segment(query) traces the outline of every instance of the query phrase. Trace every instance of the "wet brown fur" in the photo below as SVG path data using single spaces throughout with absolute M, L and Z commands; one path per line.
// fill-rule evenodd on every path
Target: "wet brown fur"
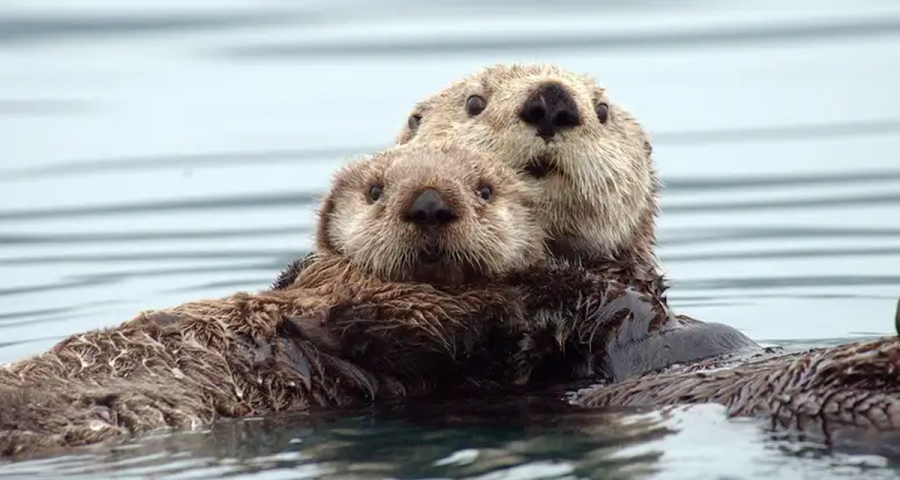
M 400 145 L 425 145 L 442 141 L 487 154 L 491 160 L 516 170 L 520 180 L 540 191 L 540 200 L 536 208 L 539 223 L 549 234 L 546 262 L 570 265 L 554 272 L 578 272 L 571 276 L 591 274 L 628 287 L 632 294 L 643 298 L 634 305 L 657 305 L 667 310 L 666 285 L 653 253 L 659 184 L 653 165 L 648 137 L 636 120 L 626 111 L 609 100 L 607 93 L 590 78 L 550 65 L 496 65 L 471 74 L 417 104 L 397 140 Z M 640 374 L 654 367 L 727 353 L 728 349 L 759 348 L 754 342 L 728 326 L 704 323 L 686 316 L 660 311 L 664 322 L 621 321 L 621 326 L 631 340 L 619 348 L 610 348 L 610 358 L 631 374 Z M 549 143 L 537 137 L 535 131 L 518 118 L 518 109 L 537 85 L 550 81 L 561 84 L 577 102 L 582 125 L 560 133 Z M 540 310 L 534 310 L 532 329 L 557 332 L 543 335 L 563 339 L 576 333 L 575 320 L 554 316 L 555 327 L 548 327 Z M 558 168 L 543 178 L 536 178 L 527 172 L 527 164 L 536 157 L 548 157 Z M 276 290 L 288 286 L 307 264 L 309 256 L 290 265 L 272 286 Z M 466 99 L 473 93 L 485 97 L 487 109 L 471 118 L 465 110 Z M 542 357 L 540 345 L 547 345 L 546 356 L 566 342 L 537 342 L 527 349 L 535 359 Z M 610 105 L 608 120 L 601 124 L 593 108 L 602 101 Z M 523 288 L 542 288 L 547 279 Z
M 776 349 L 760 354 L 752 362 L 743 363 L 746 354 L 760 351 L 757 345 L 729 328 L 663 312 L 665 284 L 655 271 L 653 220 L 656 214 L 655 196 L 659 186 L 650 164 L 649 143 L 646 150 L 652 186 L 647 209 L 638 218 L 633 249 L 626 248 L 604 260 L 589 248 L 584 252 L 575 251 L 581 244 L 576 230 L 572 248 L 557 248 L 553 253 L 576 262 L 585 253 L 585 264 L 591 266 L 590 272 L 637 287 L 639 291 L 623 297 L 610 296 L 609 304 L 649 297 L 619 311 L 607 312 L 606 321 L 593 323 L 576 321 L 572 310 L 588 311 L 589 297 L 570 311 L 569 319 L 542 321 L 542 313 L 530 324 L 531 334 L 524 337 L 514 355 L 524 364 L 573 351 L 559 348 L 559 339 L 596 335 L 605 339 L 606 362 L 580 363 L 586 372 L 593 368 L 606 373 L 598 378 L 621 380 L 608 386 L 581 391 L 575 403 L 586 406 L 661 406 L 712 401 L 727 405 L 730 414 L 769 417 L 773 426 L 791 426 L 807 432 L 818 430 L 828 441 L 851 430 L 900 431 L 900 405 L 896 377 L 900 367 L 900 344 L 896 338 L 850 344 L 788 355 Z M 454 84 L 416 106 L 409 125 L 398 136 L 398 143 L 428 142 L 430 138 L 451 138 L 471 148 L 500 154 L 507 164 L 520 165 L 533 153 L 521 154 L 509 145 L 521 140 L 521 132 L 513 134 L 512 141 L 501 137 L 517 128 L 511 120 L 511 106 L 505 105 L 492 114 L 492 98 L 517 81 L 519 91 L 529 78 L 553 78 L 569 83 L 574 77 L 550 66 L 491 67 Z M 467 93 L 487 91 L 488 107 L 480 117 L 468 118 L 463 111 Z M 552 303 L 554 299 L 572 299 L 568 294 L 553 290 L 552 285 L 537 282 L 533 286 L 546 289 L 547 312 L 552 312 L 561 305 Z M 644 321 L 616 317 L 654 304 L 658 315 L 643 316 Z M 687 364 L 662 373 L 639 376 L 648 371 L 677 363 Z M 286 272 L 282 279 L 294 276 L 302 267 Z M 704 353 L 719 351 L 704 361 Z M 616 106 L 611 106 L 611 117 L 616 117 Z M 586 346 L 574 341 L 575 349 Z M 703 342 L 714 341 L 716 349 Z M 894 316 L 900 326 L 900 313 Z M 539 324 L 547 327 L 541 334 Z
M 137 433 L 164 427 L 187 428 L 207 425 L 218 418 L 301 410 L 314 406 L 339 407 L 394 400 L 458 386 L 484 388 L 599 376 L 613 380 L 670 364 L 665 355 L 621 361 L 619 353 L 665 336 L 648 334 L 682 327 L 657 297 L 564 260 L 540 262 L 540 247 L 516 248 L 512 241 L 480 243 L 474 234 L 469 249 L 480 254 L 450 256 L 437 266 L 454 274 L 444 275 L 411 262 L 385 268 L 384 244 L 350 241 L 365 234 L 390 237 L 395 256 L 418 242 L 438 240 L 442 247 L 465 251 L 464 239 L 410 232 L 398 233 L 380 228 L 407 203 L 404 196 L 422 184 L 402 181 L 410 178 L 429 179 L 445 196 L 482 206 L 480 215 L 473 207 L 471 224 L 454 225 L 456 235 L 465 235 L 465 228 L 486 228 L 474 219 L 486 220 L 495 232 L 505 222 L 515 223 L 509 238 L 529 238 L 539 243 L 540 231 L 520 237 L 537 224 L 529 224 L 528 189 L 517 190 L 515 176 L 504 177 L 503 168 L 488 161 L 462 162 L 465 152 L 447 146 L 398 146 L 377 157 L 353 162 L 336 175 L 335 188 L 321 210 L 318 249 L 288 288 L 255 294 L 239 293 L 225 298 L 190 302 L 168 309 L 145 312 L 117 327 L 71 336 L 46 353 L 0 368 L 0 410 L 14 412 L 0 418 L 0 453 L 8 455 L 39 448 L 87 444 L 124 433 Z M 486 178 L 493 178 L 496 196 L 490 203 L 479 203 L 474 189 Z M 383 207 L 364 200 L 373 178 L 384 182 Z M 446 278 L 450 284 L 422 283 L 419 277 L 431 280 Z M 512 248 L 517 254 L 489 251 Z M 740 334 L 728 341 L 742 343 Z
M 681 404 L 718 403 L 726 406 L 728 414 L 735 417 L 749 416 L 767 419 L 773 428 L 790 428 L 832 443 L 850 435 L 883 441 L 887 438 L 878 435 L 900 431 L 900 338 L 886 337 L 880 339 L 796 352 L 787 352 L 777 349 L 755 355 L 750 359 L 740 356 L 723 356 L 602 387 L 594 387 L 580 391 L 573 401 L 578 405 L 594 407 L 611 405 L 656 407 Z
M 619 313 L 639 311 L 639 305 L 657 304 L 661 315 L 643 317 L 666 321 L 646 324 L 634 319 L 595 323 L 594 329 L 616 323 L 629 341 L 606 347 L 607 368 L 622 374 L 605 376 L 625 381 L 585 392 L 577 402 L 584 405 L 671 405 L 681 403 L 718 402 L 727 405 L 732 415 L 766 415 L 776 424 L 822 430 L 828 437 L 838 426 L 900 430 L 900 397 L 897 385 L 900 368 L 900 341 L 894 338 L 816 350 L 803 354 L 771 356 L 730 369 L 692 374 L 697 369 L 718 367 L 739 355 L 760 350 L 758 346 L 727 326 L 699 322 L 688 317 L 662 313 L 666 288 L 653 253 L 659 182 L 652 163 L 650 142 L 645 132 L 629 113 L 609 100 L 608 93 L 590 78 L 550 65 L 495 65 L 467 76 L 418 103 L 396 139 L 399 144 L 451 139 L 459 144 L 486 153 L 529 176 L 524 167 L 534 158 L 550 154 L 562 174 L 531 180 L 545 191 L 539 219 L 552 238 L 550 252 L 556 256 L 586 264 L 592 272 L 637 287 L 648 299 Z M 577 102 L 583 125 L 559 134 L 549 145 L 535 135 L 535 131 L 518 118 L 518 110 L 535 86 L 550 81 L 561 83 Z M 692 365 L 666 373 L 628 379 L 629 374 L 640 374 L 668 362 Z M 479 115 L 469 116 L 465 108 L 468 95 L 481 95 L 488 105 Z M 609 120 L 603 125 L 593 116 L 593 106 L 602 101 L 609 104 Z M 572 327 L 578 336 L 591 329 L 579 328 L 576 321 L 556 328 L 557 333 Z M 715 350 L 713 358 L 694 363 Z
M 171 308 L 146 312 L 116 327 L 73 335 L 42 354 L 0 367 L 0 453 L 8 456 L 34 449 L 88 444 L 126 432 L 137 433 L 164 427 L 184 428 L 207 425 L 217 418 L 302 410 L 312 405 L 339 407 L 424 393 L 443 383 L 442 368 L 463 362 L 476 344 L 486 338 L 481 328 L 523 316 L 514 288 L 497 279 L 540 260 L 543 236 L 527 210 L 529 190 L 488 162 L 464 159 L 452 148 L 400 147 L 372 158 L 353 162 L 336 175 L 332 192 L 323 204 L 318 253 L 290 288 L 255 294 L 239 293 L 223 298 L 190 302 Z M 440 190 L 465 218 L 435 235 L 420 235 L 395 223 L 410 195 L 424 185 Z M 389 257 L 433 240 L 455 253 L 426 269 L 411 261 L 388 263 Z M 383 182 L 385 197 L 360 213 L 372 180 Z M 489 203 L 478 200 L 478 183 L 493 182 L 495 195 Z M 478 288 L 462 289 L 470 281 Z
M 56 442 L 61 446 L 86 444 L 122 432 L 136 433 L 164 427 L 187 428 L 206 425 L 218 418 L 303 410 L 312 405 L 340 407 L 376 400 L 388 400 L 425 391 L 437 380 L 440 359 L 464 358 L 468 332 L 477 339 L 479 324 L 518 313 L 506 311 L 507 292 L 480 288 L 477 297 L 439 293 L 440 303 L 433 301 L 427 289 L 369 282 L 347 290 L 334 286 L 257 294 L 240 293 L 221 299 L 190 302 L 169 309 L 146 312 L 117 327 L 73 335 L 45 353 L 0 368 L 0 386 L 31 392 L 28 397 L 0 394 L 0 453 L 10 455 L 33 446 Z M 389 316 L 392 335 L 406 335 L 395 343 L 378 343 L 384 334 L 378 321 Z M 459 345 L 446 344 L 447 337 L 434 329 L 453 328 Z M 328 266 L 336 271 L 347 267 L 336 260 Z M 57 411 L 53 405 L 71 405 Z M 23 444 L 21 438 L 37 440 Z

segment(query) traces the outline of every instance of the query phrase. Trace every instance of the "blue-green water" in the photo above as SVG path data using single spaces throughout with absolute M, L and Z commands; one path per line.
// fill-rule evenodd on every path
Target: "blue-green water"
M 0 2 L 0 362 L 38 353 L 70 333 L 120 323 L 139 310 L 266 287 L 288 261 L 306 250 L 312 234 L 313 212 L 333 170 L 348 158 L 387 146 L 414 102 L 472 70 L 493 62 L 546 61 L 595 75 L 617 101 L 633 111 L 652 134 L 659 171 L 666 184 L 659 227 L 661 260 L 672 280 L 671 301 L 681 312 L 735 326 L 765 343 L 822 345 L 893 332 L 893 309 L 900 290 L 900 56 L 900 6 L 887 2 L 679 2 L 409 2 L 162 1 L 14 0 Z M 818 447 L 769 437 L 758 422 L 728 420 L 717 405 L 667 412 L 580 412 L 563 408 L 560 396 L 489 401 L 495 408 L 458 402 L 336 418 L 318 415 L 225 423 L 208 432 L 154 437 L 116 447 L 104 446 L 61 457 L 0 465 L 3 478 L 479 478 L 779 478 L 894 477 L 881 458 L 824 454 Z

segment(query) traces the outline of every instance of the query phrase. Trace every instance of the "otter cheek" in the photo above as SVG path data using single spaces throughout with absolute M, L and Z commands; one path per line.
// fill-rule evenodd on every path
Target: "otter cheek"
M 335 209 L 329 216 L 329 224 L 326 234 L 330 243 L 336 250 L 347 252 L 356 235 L 353 234 L 356 231 L 354 217 L 341 210 Z
M 343 211 L 339 217 L 342 220 L 333 222 L 333 226 L 334 236 L 339 240 L 334 245 L 340 245 L 340 249 L 347 255 L 353 259 L 361 263 L 367 263 L 372 253 L 371 251 L 375 243 L 371 241 L 374 232 L 371 226 L 367 225 L 365 220 L 362 215 L 358 214 L 354 215 L 349 215 Z

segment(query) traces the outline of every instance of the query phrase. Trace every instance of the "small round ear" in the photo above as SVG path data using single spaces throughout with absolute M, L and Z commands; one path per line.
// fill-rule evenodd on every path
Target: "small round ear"
M 395 142 L 398 146 L 409 142 L 415 135 L 421 117 L 415 114 L 411 114 L 407 122 L 395 138 Z
M 329 192 L 320 205 L 318 213 L 318 221 L 316 237 L 316 248 L 318 253 L 338 253 L 331 239 L 330 230 L 332 218 L 335 209 L 334 192 Z
M 422 120 L 426 108 L 424 104 L 422 103 L 416 105 L 409 115 L 405 124 L 395 138 L 395 142 L 398 146 L 409 142 L 415 135 Z
M 395 138 L 395 144 L 400 145 L 407 143 L 414 137 L 415 131 L 408 126 L 410 125 L 405 125 L 397 135 Z

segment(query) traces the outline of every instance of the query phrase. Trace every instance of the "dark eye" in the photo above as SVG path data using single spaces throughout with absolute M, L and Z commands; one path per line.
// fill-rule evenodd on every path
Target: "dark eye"
M 609 107 L 607 103 L 599 103 L 595 109 L 596 114 L 601 124 L 605 124 L 607 122 L 609 113 Z
M 383 194 L 383 187 L 379 186 L 380 185 L 375 185 L 370 188 L 369 192 L 369 196 L 371 201 L 375 202 L 379 200 Z
M 415 131 L 419 125 L 421 121 L 421 115 L 416 114 L 412 114 L 408 119 L 408 126 L 411 131 Z
M 480 197 L 485 201 L 489 201 L 492 197 L 493 191 L 492 193 L 492 188 L 489 186 L 481 186 L 478 191 Z
M 469 116 L 476 116 L 485 110 L 486 106 L 486 100 L 482 97 L 478 95 L 473 95 L 468 97 L 466 101 L 466 111 Z

